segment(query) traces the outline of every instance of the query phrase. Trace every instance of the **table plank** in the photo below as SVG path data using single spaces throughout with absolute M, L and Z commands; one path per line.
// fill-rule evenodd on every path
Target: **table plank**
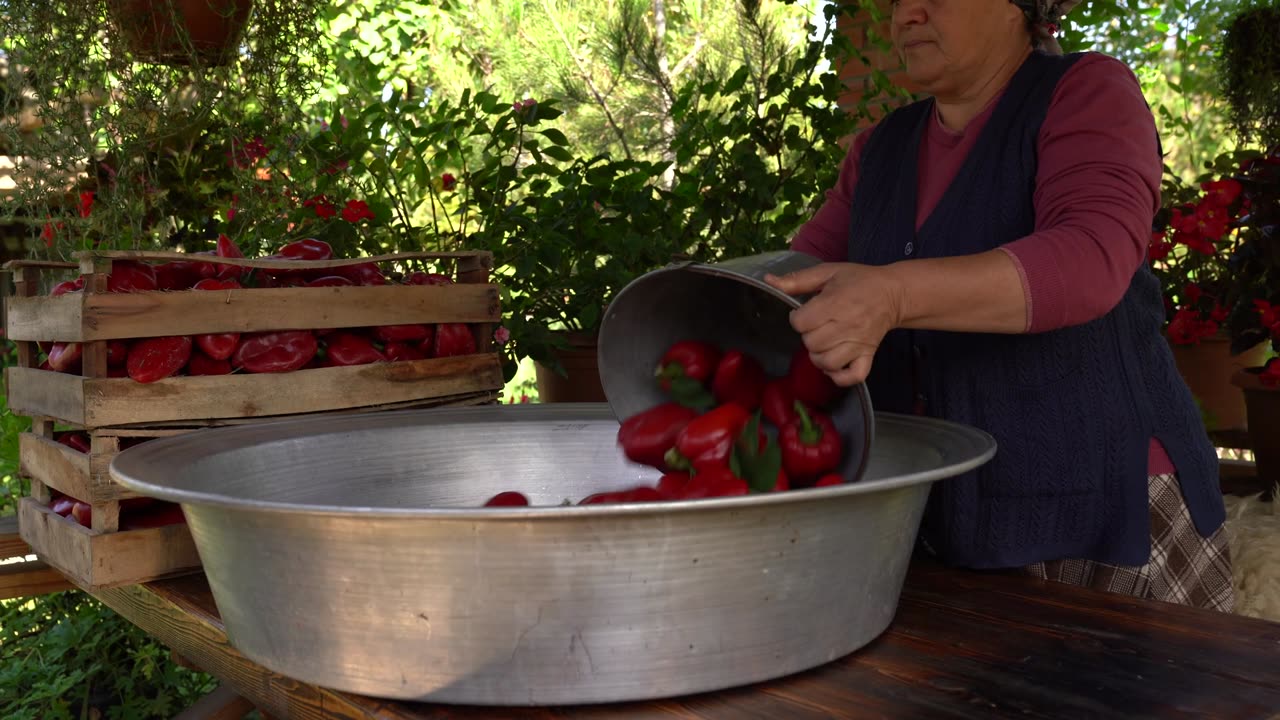
M 610 718 L 616 720 L 803 720 L 829 718 L 1135 717 L 1280 718 L 1280 624 L 1069 587 L 1009 574 L 956 571 L 921 560 L 912 567 L 893 626 L 867 648 L 827 665 L 783 679 L 730 690 L 661 701 L 566 708 L 476 708 L 384 701 L 321 689 L 279 676 L 251 663 L 230 646 L 203 576 L 192 576 L 94 593 L 104 602 L 272 714 L 282 718 L 375 718 L 379 720 L 548 720 L 552 718 Z

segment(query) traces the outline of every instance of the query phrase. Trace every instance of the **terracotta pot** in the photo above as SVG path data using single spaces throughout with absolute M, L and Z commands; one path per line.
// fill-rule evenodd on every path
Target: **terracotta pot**
M 253 5 L 253 0 L 110 0 L 108 4 L 114 22 L 128 46 L 138 60 L 173 65 L 188 65 L 195 57 L 203 65 L 224 65 L 236 50 Z
M 1250 441 L 1256 464 L 1259 479 L 1269 486 L 1280 482 L 1280 386 L 1267 387 L 1260 382 L 1258 371 L 1261 367 L 1237 371 L 1232 377 L 1232 384 L 1241 389 L 1246 403 Z
M 562 376 L 541 364 L 536 364 L 536 380 L 540 402 L 556 403 L 561 402 L 607 402 L 599 374 L 596 338 L 594 334 L 571 333 L 564 336 L 569 344 L 568 349 L 553 351 L 557 358 L 565 368 L 566 376 Z
M 1245 368 L 1260 366 L 1267 357 L 1267 343 L 1262 343 L 1234 357 L 1230 353 L 1230 338 L 1224 334 L 1218 334 L 1204 339 L 1196 345 L 1170 344 L 1178 371 L 1203 409 L 1209 416 L 1206 422 L 1208 431 L 1242 430 L 1247 427 L 1245 400 L 1240 392 L 1232 383 L 1233 374 Z

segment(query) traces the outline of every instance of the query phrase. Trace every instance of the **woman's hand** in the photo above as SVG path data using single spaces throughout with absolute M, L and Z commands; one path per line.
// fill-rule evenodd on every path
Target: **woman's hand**
M 875 353 L 885 335 L 902 323 L 905 291 L 895 274 L 884 267 L 842 263 L 826 263 L 778 277 L 769 274 L 765 279 L 772 286 L 791 295 L 815 295 L 791 314 L 791 325 L 800 334 L 816 366 L 825 371 L 839 386 L 851 386 L 863 382 L 870 372 Z

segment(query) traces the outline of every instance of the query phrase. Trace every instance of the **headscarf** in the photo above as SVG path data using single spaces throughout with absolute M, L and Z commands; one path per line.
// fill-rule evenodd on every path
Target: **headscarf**
M 1010 0 L 1025 12 L 1032 31 L 1034 45 L 1038 48 L 1050 53 L 1059 55 L 1063 52 L 1055 37 L 1060 25 L 1061 18 L 1078 4 L 1081 0 Z

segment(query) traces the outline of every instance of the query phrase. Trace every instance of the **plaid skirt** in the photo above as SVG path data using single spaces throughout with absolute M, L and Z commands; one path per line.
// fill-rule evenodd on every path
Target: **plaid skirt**
M 1148 478 L 1152 548 L 1148 563 L 1140 566 L 1116 566 L 1083 559 L 1065 559 L 1036 563 L 1021 569 L 1034 577 L 1111 592 L 1231 613 L 1234 605 L 1234 590 L 1229 548 L 1225 527 L 1220 527 L 1207 538 L 1201 536 L 1193 524 L 1175 474 L 1158 474 Z

